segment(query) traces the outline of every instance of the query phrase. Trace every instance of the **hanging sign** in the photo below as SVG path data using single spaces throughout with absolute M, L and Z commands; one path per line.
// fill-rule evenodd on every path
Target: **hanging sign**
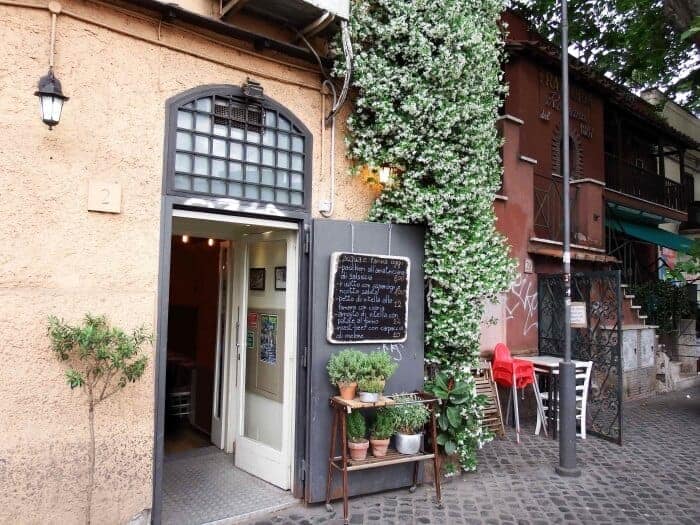
M 410 270 L 410 260 L 405 257 L 400 257 L 342 252 L 334 252 L 331 256 L 330 286 L 328 304 L 327 340 L 332 343 L 378 343 L 405 342 L 407 337 L 408 297 L 408 289 Z
M 570 324 L 572 328 L 587 328 L 588 324 L 587 321 L 586 302 L 571 302 L 571 306 L 570 311 L 571 311 Z

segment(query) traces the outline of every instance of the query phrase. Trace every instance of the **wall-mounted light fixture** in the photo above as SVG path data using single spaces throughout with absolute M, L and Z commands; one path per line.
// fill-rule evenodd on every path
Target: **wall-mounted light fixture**
M 40 78 L 38 85 L 38 90 L 34 93 L 40 100 L 41 115 L 44 123 L 47 124 L 50 130 L 59 123 L 63 105 L 69 98 L 63 94 L 60 81 L 55 76 L 53 72 L 55 49 L 56 23 L 57 16 L 61 11 L 61 5 L 57 2 L 53 1 L 48 4 L 48 8 L 51 14 L 51 31 L 50 46 L 49 69 L 48 73 Z

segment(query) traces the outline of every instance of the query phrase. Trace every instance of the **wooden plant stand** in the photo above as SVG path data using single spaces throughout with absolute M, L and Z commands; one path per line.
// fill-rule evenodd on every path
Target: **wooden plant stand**
M 349 518 L 349 490 L 348 473 L 363 470 L 407 463 L 414 463 L 413 476 L 413 483 L 409 489 L 412 494 L 416 489 L 418 478 L 418 468 L 421 461 L 433 460 L 435 474 L 434 479 L 437 503 L 441 507 L 440 467 L 437 440 L 436 407 L 438 400 L 422 392 L 412 394 L 404 394 L 387 397 L 382 396 L 376 403 L 363 403 L 357 398 L 353 400 L 345 400 L 336 395 L 329 400 L 333 413 L 326 494 L 326 509 L 332 513 L 331 495 L 334 470 L 339 470 L 342 474 L 343 517 L 346 525 Z M 393 405 L 400 399 L 408 403 L 421 403 L 426 405 L 430 413 L 429 426 L 432 445 L 432 452 L 421 451 L 417 454 L 411 455 L 400 454 L 395 449 L 390 449 L 385 457 L 378 458 L 370 455 L 364 460 L 353 460 L 349 458 L 347 439 L 347 415 L 354 410 L 373 409 Z M 340 455 L 336 455 L 336 447 L 339 440 L 341 449 Z

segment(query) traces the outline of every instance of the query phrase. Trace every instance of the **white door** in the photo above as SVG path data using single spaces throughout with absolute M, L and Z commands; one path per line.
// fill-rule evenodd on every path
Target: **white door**
M 298 252 L 297 231 L 276 231 L 247 236 L 236 248 L 236 262 L 243 271 L 238 274 L 240 310 L 239 318 L 240 362 L 236 381 L 237 399 L 235 460 L 236 466 L 272 484 L 284 489 L 291 488 L 293 437 L 294 399 L 297 342 Z
M 226 417 L 228 405 L 228 399 L 229 353 L 231 333 L 229 320 L 230 316 L 231 302 L 230 284 L 231 280 L 231 250 L 229 241 L 225 241 L 220 244 L 219 250 L 218 267 L 219 280 L 218 291 L 217 331 L 216 342 L 215 365 L 211 429 L 211 441 L 215 446 L 224 449 L 225 440 Z

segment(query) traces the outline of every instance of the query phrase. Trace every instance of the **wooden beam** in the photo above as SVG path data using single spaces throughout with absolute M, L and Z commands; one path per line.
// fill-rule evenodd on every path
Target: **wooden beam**
M 224 4 L 224 0 L 220 0 L 220 16 L 222 17 L 228 14 L 234 14 L 241 10 L 249 0 L 230 0 Z

